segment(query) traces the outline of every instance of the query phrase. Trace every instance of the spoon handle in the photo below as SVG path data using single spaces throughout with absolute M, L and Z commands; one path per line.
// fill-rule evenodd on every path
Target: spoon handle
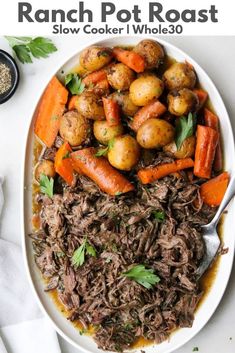
M 223 212 L 231 200 L 235 195 L 235 174 L 234 174 L 230 181 L 224 197 L 221 203 L 215 216 L 211 222 L 210 225 L 217 226 L 218 223 Z

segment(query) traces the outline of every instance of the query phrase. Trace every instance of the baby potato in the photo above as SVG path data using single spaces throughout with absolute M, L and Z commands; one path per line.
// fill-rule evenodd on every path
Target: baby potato
M 145 69 L 149 70 L 153 69 L 157 69 L 162 62 L 163 62 L 165 54 L 163 49 L 161 45 L 157 42 L 152 40 L 143 40 L 132 50 L 134 51 L 140 55 L 145 59 Z
M 81 115 L 88 119 L 99 120 L 103 120 L 105 119 L 105 115 L 102 102 L 99 96 L 94 93 L 95 92 L 87 91 L 78 96 L 76 104 L 76 108 Z
M 50 178 L 54 178 L 56 173 L 55 171 L 54 164 L 52 161 L 48 160 L 41 160 L 36 166 L 34 172 L 34 177 L 37 182 L 40 182 L 41 175 L 45 175 Z
M 168 144 L 173 141 L 175 132 L 174 127 L 169 123 L 164 120 L 153 118 L 149 119 L 138 129 L 137 134 L 137 140 L 140 145 L 141 146 L 146 149 L 151 149 L 160 148 Z
M 112 50 L 109 48 L 96 46 L 92 46 L 87 48 L 81 53 L 80 58 L 80 65 L 85 69 L 90 72 L 101 69 L 103 67 L 108 64 L 109 64 L 112 59 Z
M 130 98 L 129 92 L 115 92 L 110 95 L 110 98 L 116 101 L 121 107 L 123 114 L 131 117 L 135 115 L 139 108 L 139 107 L 134 104 Z
M 192 91 L 186 88 L 179 90 L 175 90 L 169 93 L 167 97 L 168 105 L 168 111 L 172 114 L 176 116 L 180 116 L 188 114 L 189 112 L 193 112 L 197 110 L 199 104 L 199 100 L 197 95 Z
M 78 112 L 74 110 L 75 111 L 69 111 L 62 116 L 60 122 L 60 127 L 59 131 L 62 138 L 65 140 L 73 147 L 81 145 L 87 138 L 90 132 L 90 125 L 89 121 Z
M 177 147 L 175 142 L 173 142 L 165 146 L 164 146 L 163 150 L 168 154 L 178 159 L 193 157 L 195 152 L 196 139 L 195 136 L 191 136 L 184 140 L 179 150 L 177 150 Z
M 143 76 L 138 78 L 134 81 L 132 83 L 130 87 L 130 97 L 133 103 L 138 106 L 144 106 L 148 104 L 152 99 L 160 97 L 163 92 L 164 86 L 163 82 L 160 79 L 153 75 L 148 75 L 150 76 Z
M 114 138 L 112 147 L 109 149 L 108 154 L 108 159 L 111 165 L 116 168 L 120 170 L 126 171 L 130 171 L 138 162 L 140 155 L 140 148 L 136 140 L 132 136 L 128 135 L 125 135 L 117 137 Z
M 134 81 L 135 77 L 135 73 L 127 66 L 121 63 L 117 63 L 117 64 L 111 66 L 107 71 L 107 78 L 110 85 L 113 88 L 120 91 L 128 90 L 132 82 Z
M 122 125 L 121 124 L 116 126 L 109 126 L 106 120 L 102 121 L 95 121 L 93 126 L 93 130 L 95 138 L 102 144 L 107 145 L 109 141 L 118 136 L 122 135 L 124 130 Z
M 196 76 L 195 72 L 192 67 L 191 67 L 186 63 L 174 63 L 169 69 L 164 72 L 163 76 L 163 80 L 165 84 L 166 87 L 170 90 L 186 88 L 193 89 L 196 83 Z

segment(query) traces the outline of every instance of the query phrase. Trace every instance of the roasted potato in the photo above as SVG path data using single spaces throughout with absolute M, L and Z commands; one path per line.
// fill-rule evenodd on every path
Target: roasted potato
M 75 111 L 69 111 L 62 116 L 60 122 L 60 127 L 59 131 L 62 138 L 65 140 L 73 147 L 81 145 L 87 138 L 90 133 L 90 122 L 78 112 L 74 110 Z
M 109 64 L 112 59 L 112 51 L 110 48 L 94 46 L 92 46 L 87 48 L 81 53 L 80 58 L 80 65 L 86 70 L 91 72 L 100 69 L 106 65 Z
M 162 93 L 164 88 L 164 84 L 163 83 L 160 79 L 153 75 L 149 75 L 147 76 L 143 76 L 138 78 L 134 81 L 132 83 L 130 87 L 130 97 L 133 103 L 138 106 L 144 106 L 148 104 L 152 99 L 160 97 Z
M 122 135 L 124 130 L 122 125 L 121 124 L 116 126 L 109 126 L 106 120 L 102 121 L 95 121 L 93 126 L 93 130 L 95 138 L 102 144 L 107 145 L 109 141 L 118 136 Z
M 154 119 L 149 119 L 138 129 L 137 134 L 137 140 L 140 146 L 141 146 L 146 149 L 151 149 L 160 148 L 168 144 L 173 141 L 175 132 L 174 127 L 169 123 L 163 120 L 152 118 Z
M 116 90 L 123 91 L 128 90 L 132 82 L 134 81 L 135 77 L 135 73 L 127 66 L 121 63 L 119 63 L 112 65 L 107 71 L 107 78 L 110 85 L 110 86 Z
M 124 115 L 131 116 L 131 117 L 135 115 L 139 108 L 139 107 L 134 104 L 130 98 L 129 92 L 115 92 L 110 95 L 110 98 L 116 101 L 119 105 Z
M 158 42 L 151 40 L 142 40 L 138 45 L 134 47 L 133 51 L 137 52 L 140 55 L 145 59 L 145 66 L 146 70 L 157 69 L 159 66 L 164 60 L 165 53 L 162 47 Z
M 54 178 L 56 173 L 55 171 L 54 164 L 52 161 L 48 160 L 41 160 L 36 166 L 34 172 L 34 177 L 37 182 L 40 182 L 41 175 L 45 175 L 50 178 Z
M 123 135 L 125 136 L 121 136 L 114 138 L 113 143 L 108 152 L 108 159 L 111 165 L 120 170 L 126 171 L 130 171 L 138 162 L 140 155 L 140 148 L 136 140 L 132 136 L 128 135 Z
M 195 112 L 197 109 L 199 105 L 199 100 L 197 95 L 192 91 L 186 88 L 184 88 L 184 89 L 171 91 L 168 95 L 167 97 L 168 105 L 168 111 L 172 114 L 176 116 L 180 116 L 188 114 L 190 112 Z
M 163 80 L 165 84 L 169 91 L 170 90 L 186 88 L 193 89 L 196 83 L 196 76 L 195 72 L 191 66 L 186 63 L 174 63 L 169 69 L 164 72 L 163 76 Z
M 178 150 L 175 142 L 171 142 L 171 143 L 165 146 L 164 146 L 163 150 L 168 154 L 178 159 L 193 157 L 195 152 L 196 139 L 195 136 L 191 136 L 184 140 L 180 148 Z
M 102 101 L 98 95 L 97 95 L 93 92 L 87 91 L 78 96 L 76 104 L 76 108 L 80 114 L 84 116 L 86 118 L 96 120 L 103 120 L 105 119 L 105 115 L 103 107 Z

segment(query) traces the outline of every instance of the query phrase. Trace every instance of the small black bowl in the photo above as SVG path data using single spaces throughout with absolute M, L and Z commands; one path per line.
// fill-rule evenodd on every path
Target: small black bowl
M 2 63 L 9 67 L 12 78 L 11 86 L 10 89 L 0 95 L 0 104 L 4 103 L 12 97 L 16 90 L 18 85 L 20 76 L 18 67 L 15 61 L 12 56 L 3 50 L 0 49 L 0 63 Z

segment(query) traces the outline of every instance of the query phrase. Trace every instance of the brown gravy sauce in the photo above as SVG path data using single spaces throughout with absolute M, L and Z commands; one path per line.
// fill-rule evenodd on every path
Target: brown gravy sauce
M 198 305 L 198 309 L 202 304 L 206 298 L 213 286 L 214 281 L 220 264 L 221 254 L 215 260 L 212 265 L 203 277 L 202 277 L 200 285 L 204 293 Z M 39 186 L 35 183 L 33 183 L 32 196 L 32 208 L 33 214 L 32 225 L 34 230 L 37 230 L 39 227 L 38 218 L 40 210 L 39 204 L 35 201 L 35 197 L 39 190 Z M 52 290 L 54 291 L 49 292 L 49 296 L 60 312 L 67 318 L 70 313 L 64 306 L 61 302 L 58 296 L 57 290 Z M 75 321 L 71 324 L 79 331 L 80 335 L 86 334 L 85 335 L 91 336 L 95 333 L 95 329 L 92 325 L 86 330 L 84 330 L 83 325 L 79 321 Z M 42 145 L 35 138 L 34 145 L 34 168 L 37 163 L 42 152 Z M 144 337 L 140 337 L 131 348 L 143 348 L 147 346 L 152 345 L 155 341 L 147 340 Z M 174 58 L 167 56 L 165 62 L 159 71 L 160 75 L 176 61 Z M 218 233 L 222 241 L 223 239 L 223 228 L 224 216 L 218 225 Z M 206 107 L 214 112 L 214 109 L 209 99 L 206 105 Z M 80 72 L 80 65 L 74 68 L 73 72 Z M 200 84 L 197 84 L 196 88 L 202 88 Z M 46 280 L 42 278 L 45 283 L 46 283 Z

